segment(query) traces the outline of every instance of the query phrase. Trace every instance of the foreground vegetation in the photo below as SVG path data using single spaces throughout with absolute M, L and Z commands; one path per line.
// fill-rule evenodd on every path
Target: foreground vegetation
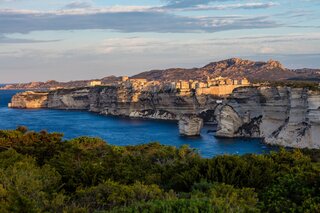
M 152 143 L 145 145 L 121 147 L 109 145 L 100 139 L 83 137 L 67 141 L 62 141 L 62 135 L 57 133 L 50 134 L 44 131 L 38 133 L 30 132 L 25 128 L 21 127 L 16 130 L 8 131 L 0 131 L 0 212 L 178 212 L 320 212 L 320 174 L 319 153 L 315 151 L 306 152 L 299 150 L 289 151 L 281 150 L 276 153 L 261 155 L 229 156 L 220 156 L 209 159 L 202 158 L 193 150 L 185 146 L 178 148 L 163 146 L 158 143 Z

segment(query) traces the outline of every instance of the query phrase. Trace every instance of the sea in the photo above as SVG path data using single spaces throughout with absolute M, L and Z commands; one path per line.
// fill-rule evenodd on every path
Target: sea
M 213 126 L 205 126 L 202 130 L 200 137 L 180 137 L 177 122 L 166 121 L 134 119 L 119 117 L 101 115 L 85 111 L 69 110 L 35 109 L 12 109 L 7 107 L 13 95 L 22 91 L 12 90 L 0 90 L 0 129 L 15 129 L 19 126 L 26 126 L 30 130 L 38 131 L 43 130 L 50 132 L 59 132 L 64 134 L 64 139 L 70 139 L 82 136 L 98 137 L 103 139 L 109 144 L 122 146 L 143 144 L 151 142 L 158 142 L 165 145 L 180 147 L 183 145 L 188 145 L 192 148 L 196 149 L 202 157 L 210 158 L 214 156 L 225 154 L 232 154 L 241 155 L 250 153 L 254 153 L 258 154 L 267 153 L 277 148 L 265 144 L 259 139 L 223 139 L 214 137 L 212 133 Z

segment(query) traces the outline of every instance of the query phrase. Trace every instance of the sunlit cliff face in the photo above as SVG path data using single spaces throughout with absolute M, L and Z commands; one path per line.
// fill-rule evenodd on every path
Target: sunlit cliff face
M 147 70 L 174 67 L 197 67 L 211 61 L 235 57 L 266 61 L 270 59 L 281 61 L 286 67 L 293 68 L 309 67 L 314 68 L 320 67 L 319 56 L 320 43 L 319 16 L 320 3 L 316 0 L 299 0 L 295 1 L 285 0 L 268 1 L 220 0 L 205 0 L 197 1 L 181 0 L 177 1 L 143 0 L 100 1 L 96 0 L 73 1 L 49 0 L 38 1 L 24 0 L 0 0 L 0 70 L 2 82 L 10 82 L 45 81 L 49 79 L 64 80 L 91 79 L 100 78 L 110 75 L 131 75 Z
M 30 92 L 19 93 L 12 98 L 10 107 L 17 108 L 41 108 L 86 110 L 99 113 L 104 115 L 123 116 L 127 117 L 169 120 L 179 120 L 179 130 L 182 135 L 199 135 L 204 120 L 209 121 L 213 119 L 217 124 L 217 130 L 216 135 L 222 137 L 243 137 L 264 138 L 266 143 L 299 148 L 319 148 L 320 119 L 320 93 L 319 89 L 313 91 L 305 88 L 295 88 L 284 86 L 261 86 L 239 87 L 227 96 L 217 96 L 220 94 L 204 93 L 188 93 L 186 89 L 168 90 L 162 90 L 157 92 L 145 91 L 132 87 L 127 87 L 128 81 L 115 86 L 102 86 L 54 90 L 48 93 Z M 221 85 L 222 89 L 234 85 Z

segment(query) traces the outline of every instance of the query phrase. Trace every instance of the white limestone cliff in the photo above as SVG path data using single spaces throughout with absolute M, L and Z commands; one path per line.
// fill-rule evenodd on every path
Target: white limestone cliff
M 199 128 L 201 121 L 194 119 L 189 119 L 184 115 L 192 115 L 203 119 L 217 122 L 218 126 L 216 135 L 222 137 L 237 137 L 264 138 L 265 142 L 269 144 L 303 148 L 320 148 L 320 91 L 313 91 L 301 88 L 277 87 L 246 87 L 235 89 L 230 97 L 222 101 L 219 98 L 208 95 L 184 95 L 174 92 L 158 92 L 138 91 L 128 88 L 107 86 L 105 87 L 81 88 L 56 90 L 48 93 L 25 92 L 15 95 L 12 99 L 11 107 L 20 108 L 43 108 L 66 109 L 75 109 L 86 110 L 108 115 L 115 115 L 142 118 L 170 120 L 180 120 L 180 130 L 181 134 L 190 135 L 196 135 L 200 132 Z
M 264 138 L 265 142 L 269 144 L 300 148 L 320 148 L 320 91 L 311 91 L 301 88 L 295 88 L 281 87 L 277 88 L 271 87 L 262 87 L 258 88 L 242 88 L 235 90 L 226 107 L 222 107 L 217 118 L 219 129 L 216 136 L 229 137 L 255 137 Z
M 200 118 L 193 115 L 183 115 L 179 120 L 179 124 L 178 122 L 180 135 L 185 136 L 196 136 L 200 135 L 201 130 L 203 126 L 203 119 Z
M 46 108 L 47 106 L 48 97 L 48 93 L 46 93 L 27 91 L 29 92 L 25 92 L 19 93 L 12 98 L 11 103 L 9 103 L 8 107 L 15 108 L 25 108 L 29 109 Z

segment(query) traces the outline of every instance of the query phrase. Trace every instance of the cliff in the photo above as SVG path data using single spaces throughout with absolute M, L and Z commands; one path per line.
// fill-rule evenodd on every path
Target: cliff
M 17 108 L 27 108 L 32 109 L 43 108 L 47 108 L 48 93 L 44 93 L 28 91 L 29 92 L 24 92 L 20 93 L 17 95 L 13 96 L 11 103 L 9 103 L 8 107 Z
M 101 86 L 99 87 L 89 87 L 69 89 L 59 89 L 46 93 L 26 92 L 15 95 L 12 100 L 11 107 L 18 108 L 25 108 L 35 102 L 45 108 L 58 109 L 73 109 L 86 110 L 107 115 L 117 115 L 133 117 L 172 120 L 178 120 L 182 114 L 197 114 L 202 111 L 215 104 L 216 98 L 203 95 L 187 94 L 181 94 L 175 91 L 156 91 L 158 92 L 137 90 L 131 87 L 121 86 Z M 39 98 L 44 96 L 47 98 Z
M 217 120 L 219 127 L 217 132 L 217 136 L 230 137 L 255 137 L 264 138 L 265 142 L 270 144 L 301 148 L 320 148 L 320 92 L 307 90 L 302 88 L 274 87 L 261 87 L 257 88 L 239 88 L 234 91 L 227 104 L 219 110 Z
M 208 95 L 184 94 L 174 91 L 163 92 L 143 91 L 123 86 L 103 86 L 99 87 L 92 87 L 72 89 L 63 89 L 52 91 L 48 93 L 21 93 L 13 97 L 11 107 L 24 108 L 34 108 L 41 107 L 57 109 L 76 109 L 87 110 L 107 115 L 125 116 L 139 118 L 174 120 L 179 120 L 180 133 L 184 135 L 195 135 L 199 134 L 203 121 L 217 122 L 218 126 L 216 136 L 225 137 L 240 137 L 263 138 L 269 144 L 303 148 L 320 148 L 320 92 L 301 88 L 279 87 L 243 87 L 235 89 L 229 97 L 223 100 L 220 98 Z
M 200 118 L 193 115 L 186 115 L 181 117 L 178 124 L 179 126 L 179 131 L 182 136 L 199 136 L 202 128 L 203 126 L 203 119 Z

